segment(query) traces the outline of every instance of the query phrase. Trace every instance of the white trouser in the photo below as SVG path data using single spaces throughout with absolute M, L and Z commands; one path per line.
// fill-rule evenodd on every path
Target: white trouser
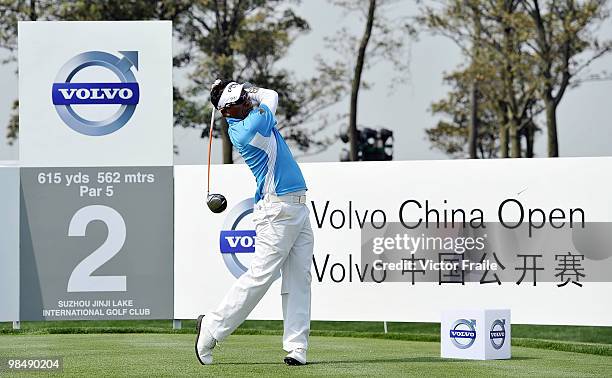
M 256 237 L 254 257 L 248 270 L 232 286 L 216 310 L 206 315 L 202 324 L 219 341 L 230 335 L 247 317 L 264 295 L 280 271 L 282 275 L 281 291 L 284 323 L 283 349 L 290 351 L 299 348 L 307 348 L 310 325 L 311 290 L 311 269 L 314 239 L 309 219 L 309 209 L 305 203 L 273 202 L 268 195 L 254 206 L 253 219 L 256 226 Z

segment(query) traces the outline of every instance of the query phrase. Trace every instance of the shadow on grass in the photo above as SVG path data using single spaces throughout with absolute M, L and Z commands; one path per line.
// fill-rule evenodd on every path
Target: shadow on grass
M 328 361 L 317 361 L 309 362 L 309 364 L 331 364 L 354 363 L 395 363 L 399 362 L 418 363 L 444 363 L 467 362 L 480 362 L 484 360 L 449 359 L 438 357 L 411 357 L 409 358 L 397 358 L 389 359 L 383 358 L 379 359 L 359 360 L 350 360 Z M 538 359 L 533 357 L 514 357 L 510 359 L 516 361 L 529 360 L 533 360 Z
M 450 359 L 448 359 L 437 357 L 411 357 L 409 358 L 385 358 L 361 360 L 340 360 L 316 361 L 308 362 L 308 365 L 344 364 L 383 363 L 436 363 L 477 362 L 482 362 L 483 360 Z M 225 362 L 223 363 L 218 363 L 218 365 L 278 365 L 280 362 Z M 536 360 L 539 358 L 531 357 L 514 357 L 510 360 L 515 361 Z M 489 360 L 493 362 L 498 360 Z

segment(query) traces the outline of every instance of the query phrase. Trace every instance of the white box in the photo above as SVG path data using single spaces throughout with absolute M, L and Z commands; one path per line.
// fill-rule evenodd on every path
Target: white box
M 466 310 L 448 310 L 443 312 L 441 322 L 441 358 L 453 358 L 483 360 L 506 359 L 511 358 L 511 326 L 510 309 L 468 309 Z

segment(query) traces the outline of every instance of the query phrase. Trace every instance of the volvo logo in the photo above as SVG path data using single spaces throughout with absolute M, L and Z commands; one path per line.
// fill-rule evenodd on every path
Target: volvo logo
M 490 332 L 490 339 L 492 346 L 496 349 L 500 349 L 504 344 L 506 334 L 505 331 L 505 319 L 498 319 L 493 322 Z
M 79 133 L 90 136 L 100 136 L 112 133 L 123 127 L 131 118 L 139 101 L 139 86 L 132 71 L 132 67 L 138 69 L 138 51 L 120 51 L 122 58 L 103 51 L 90 51 L 76 55 L 61 67 L 52 86 L 52 101 L 59 116 L 66 125 Z M 107 105 L 110 104 L 120 105 L 119 109 L 104 120 L 88 119 L 78 114 L 74 109 L 74 105 Z M 120 82 L 73 82 L 75 75 L 87 67 L 98 67 L 108 70 L 118 78 Z
M 466 349 L 473 345 L 475 341 L 476 337 L 476 329 L 475 331 L 476 320 L 459 319 L 452 324 L 450 331 L 450 337 L 453 344 L 458 348 L 462 349 Z
M 222 228 L 219 239 L 219 247 L 222 257 L 227 268 L 234 277 L 238 278 L 247 271 L 251 258 L 255 252 L 256 236 L 255 226 L 252 219 L 254 207 L 254 199 L 250 198 L 240 202 L 229 211 Z M 280 278 L 280 273 L 278 273 L 275 279 Z

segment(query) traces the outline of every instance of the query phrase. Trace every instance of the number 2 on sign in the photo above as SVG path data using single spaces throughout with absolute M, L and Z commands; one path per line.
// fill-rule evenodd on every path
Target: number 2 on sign
M 92 273 L 116 255 L 122 248 L 125 242 L 126 236 L 126 227 L 124 219 L 117 211 L 110 207 L 101 205 L 92 205 L 81 208 L 77 211 L 71 219 L 68 232 L 68 236 L 86 236 L 86 231 L 87 227 L 92 221 L 99 220 L 106 224 L 108 231 L 107 238 L 103 244 L 79 263 L 73 271 L 68 281 L 67 292 L 127 291 L 126 276 L 92 276 Z

